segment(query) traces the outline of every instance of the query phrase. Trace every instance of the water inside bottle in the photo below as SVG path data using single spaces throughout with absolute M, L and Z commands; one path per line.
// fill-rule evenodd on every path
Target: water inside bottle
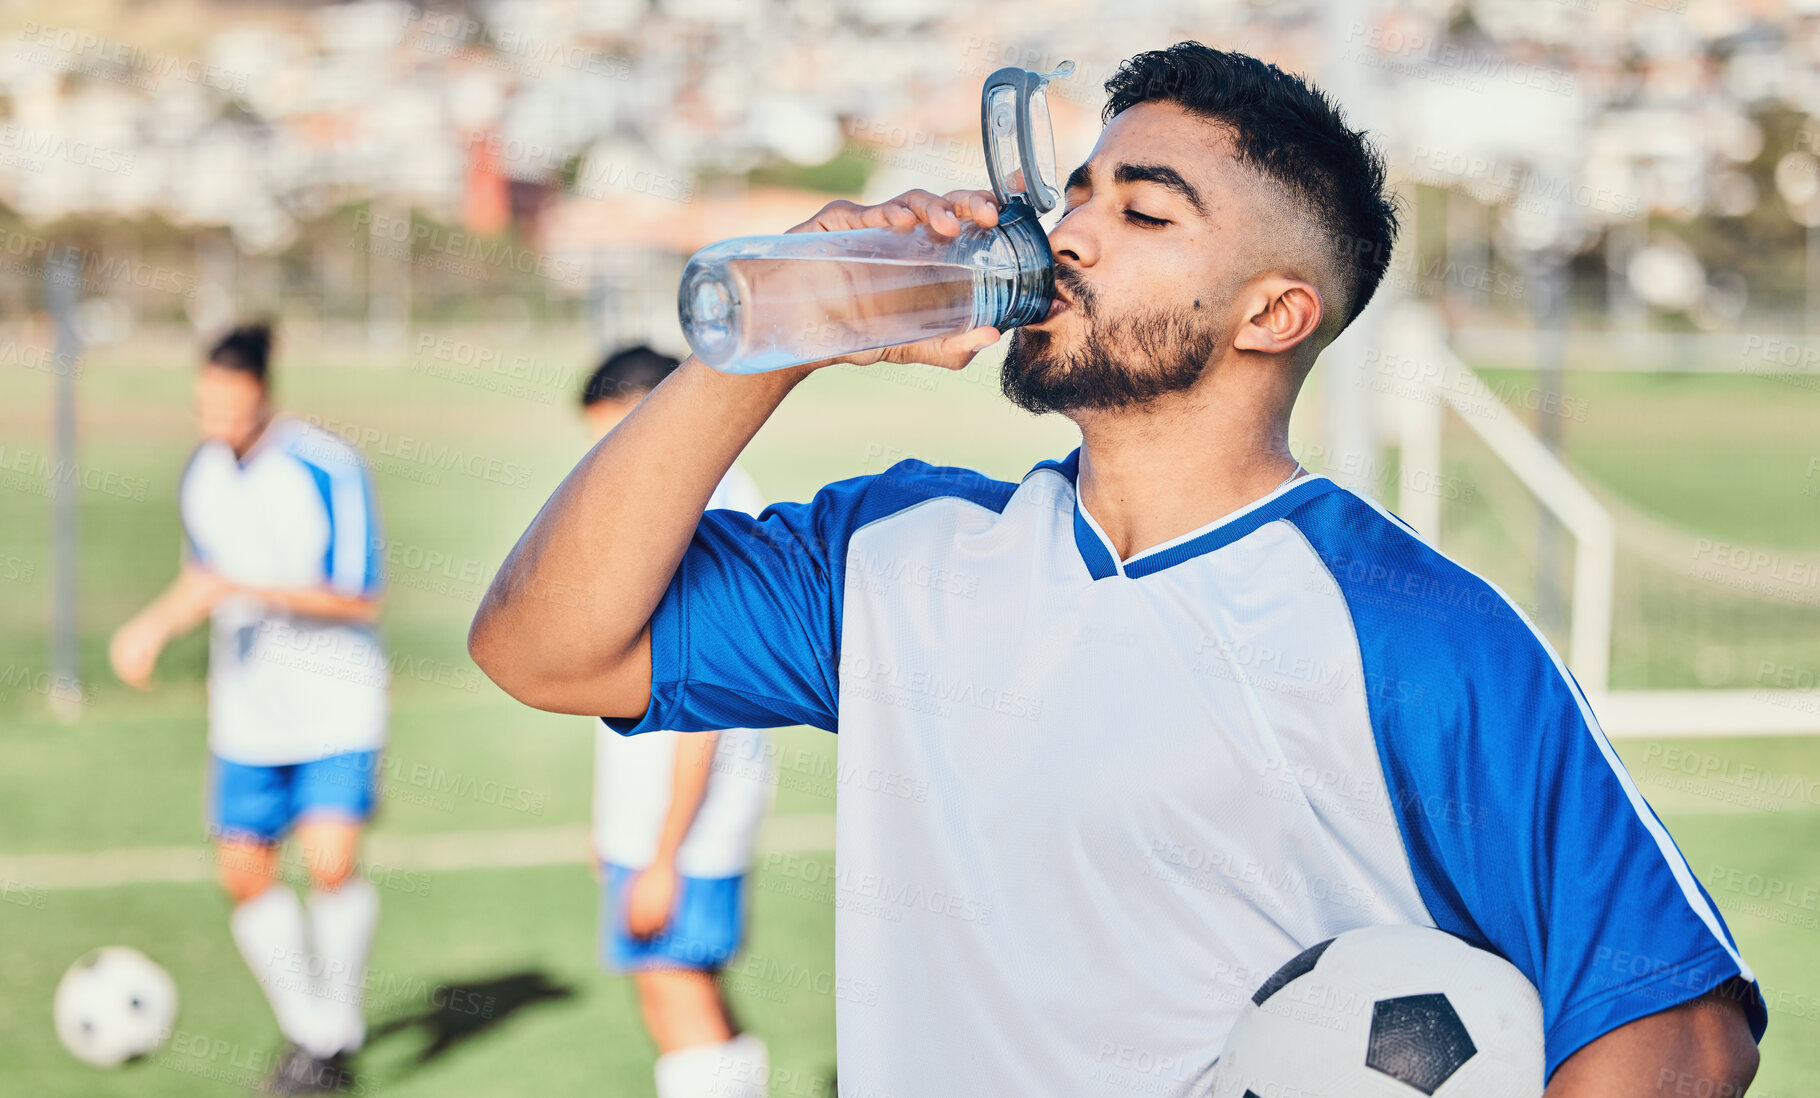
M 833 256 L 745 257 L 727 260 L 716 278 L 700 280 L 692 289 L 691 322 L 707 343 L 734 344 L 725 358 L 744 372 L 754 372 L 965 331 L 987 320 L 1017 274 L 1015 262 L 990 266 L 895 258 Z

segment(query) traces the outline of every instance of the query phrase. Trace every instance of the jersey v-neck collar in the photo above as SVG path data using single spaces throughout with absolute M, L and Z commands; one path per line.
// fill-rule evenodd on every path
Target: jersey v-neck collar
M 286 441 L 293 422 L 293 418 L 282 413 L 274 413 L 253 443 L 243 455 L 233 455 L 237 472 L 243 473 L 257 460 L 275 447 L 281 450 Z M 286 438 L 278 437 L 282 431 Z
M 1087 511 L 1080 497 L 1078 481 L 1080 452 L 1078 448 L 1062 460 L 1041 462 L 1031 472 L 1050 468 L 1065 477 L 1075 488 L 1072 522 L 1075 544 L 1092 579 L 1097 580 L 1120 576 L 1131 579 L 1142 578 L 1215 551 L 1284 516 L 1307 501 L 1339 488 L 1323 475 L 1309 475 L 1285 484 L 1263 497 L 1208 524 L 1120 561 L 1109 539 Z

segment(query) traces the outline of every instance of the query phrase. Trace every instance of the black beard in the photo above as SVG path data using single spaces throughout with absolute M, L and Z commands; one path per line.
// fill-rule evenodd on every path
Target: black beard
M 1057 278 L 1069 288 L 1086 331 L 1079 347 L 1066 354 L 1056 352 L 1052 332 L 1022 328 L 1013 331 L 1001 372 L 1001 391 L 1015 405 L 1034 414 L 1088 410 L 1118 410 L 1141 406 L 1157 398 L 1193 387 L 1218 346 L 1217 334 L 1189 310 L 1177 308 L 1151 309 L 1103 322 L 1095 318 L 1093 298 L 1076 279 Z
M 1056 352 L 1054 334 L 1022 328 L 1013 332 L 998 379 L 1007 400 L 1031 413 L 1101 411 L 1128 409 L 1195 386 L 1219 342 L 1215 333 L 1196 321 L 1189 310 L 1150 310 L 1137 317 L 1125 317 L 1104 326 L 1091 321 L 1080 347 L 1066 355 Z

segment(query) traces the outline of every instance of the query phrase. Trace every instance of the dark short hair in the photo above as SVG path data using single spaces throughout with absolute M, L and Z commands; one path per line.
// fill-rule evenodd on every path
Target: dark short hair
M 652 390 L 680 364 L 676 358 L 656 351 L 644 344 L 619 350 L 609 355 L 592 373 L 582 391 L 581 404 L 586 408 L 603 401 L 638 399 Z
M 1300 77 L 1243 53 L 1220 51 L 1189 40 L 1162 50 L 1145 52 L 1125 61 L 1104 86 L 1109 97 L 1104 116 L 1106 121 L 1142 102 L 1173 103 L 1191 114 L 1221 124 L 1230 131 L 1238 161 L 1285 189 L 1316 223 L 1350 296 L 1344 320 L 1349 323 L 1371 300 L 1387 269 L 1399 227 L 1394 197 L 1387 193 L 1385 162 L 1361 132 L 1349 128 L 1334 101 Z
M 272 327 L 265 322 L 236 326 L 215 342 L 208 353 L 207 361 L 210 365 L 249 374 L 262 384 L 266 384 L 273 337 Z

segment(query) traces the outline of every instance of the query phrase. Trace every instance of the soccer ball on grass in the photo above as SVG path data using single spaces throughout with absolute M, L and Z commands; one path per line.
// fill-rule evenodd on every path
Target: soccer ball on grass
M 71 1055 L 96 1067 L 111 1067 L 158 1049 L 170 1032 L 177 1014 L 177 990 L 168 973 L 138 950 L 121 946 L 99 948 L 77 960 L 64 975 L 54 996 L 53 1017 L 58 1038 Z

